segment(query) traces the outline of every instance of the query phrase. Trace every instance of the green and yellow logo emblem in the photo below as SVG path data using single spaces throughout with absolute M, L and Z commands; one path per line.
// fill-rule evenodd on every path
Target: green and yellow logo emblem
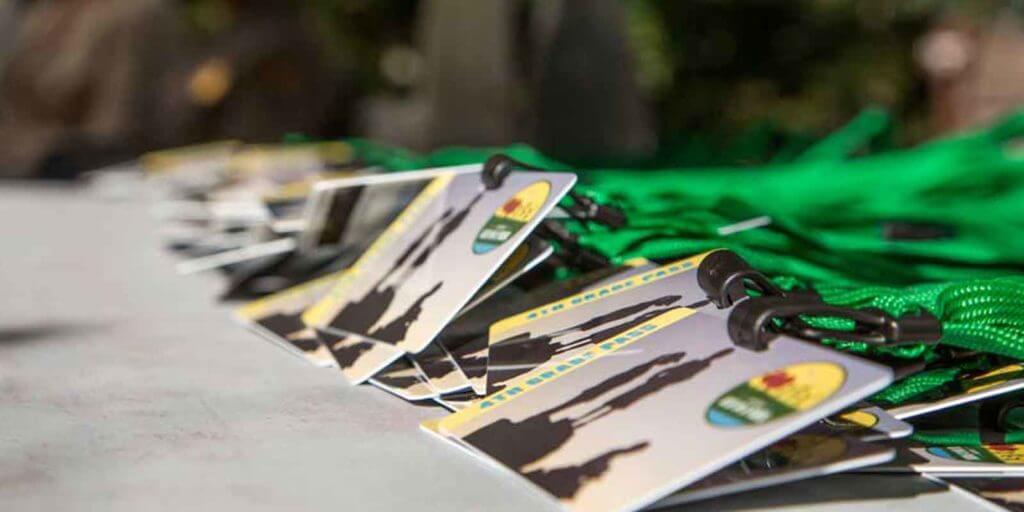
M 550 194 L 551 186 L 548 181 L 537 181 L 520 190 L 499 207 L 481 229 L 474 240 L 473 249 L 474 254 L 485 254 L 504 243 L 521 229 L 524 225 L 537 216 Z
M 927 449 L 928 453 L 943 458 L 971 462 L 997 463 L 1011 465 L 1019 465 L 1024 464 L 1024 444 L 986 444 L 979 446 L 934 446 Z
M 845 383 L 846 371 L 837 364 L 829 362 L 810 362 L 788 366 L 751 379 L 726 393 L 713 402 L 706 414 L 707 421 L 715 426 L 734 427 L 763 424 L 791 413 L 810 409 L 833 395 Z

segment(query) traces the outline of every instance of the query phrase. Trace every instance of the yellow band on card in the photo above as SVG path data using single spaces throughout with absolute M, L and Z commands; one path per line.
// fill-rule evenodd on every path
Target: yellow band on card
M 492 324 L 489 331 L 489 340 L 498 340 L 504 333 L 517 327 L 553 314 L 565 312 L 593 301 L 628 291 L 640 286 L 646 285 L 683 272 L 695 269 L 708 253 L 703 253 L 692 257 L 676 261 L 635 276 L 628 277 L 596 289 L 584 291 L 553 303 L 547 304 L 504 319 Z
M 441 431 L 446 432 L 478 416 L 483 413 L 508 402 L 548 382 L 567 374 L 604 356 L 615 352 L 638 341 L 659 330 L 694 314 L 697 310 L 681 307 L 666 312 L 641 325 L 628 329 L 605 341 L 598 343 L 574 356 L 564 360 L 544 365 L 510 382 L 500 391 L 481 399 L 464 409 L 442 419 L 439 425 Z

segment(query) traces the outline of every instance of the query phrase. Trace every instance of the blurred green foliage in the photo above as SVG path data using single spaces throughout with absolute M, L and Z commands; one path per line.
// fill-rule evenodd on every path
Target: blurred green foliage
M 837 127 L 866 106 L 884 106 L 901 120 L 901 141 L 921 140 L 928 132 L 924 78 L 913 61 L 913 44 L 936 22 L 950 15 L 979 21 L 996 13 L 1005 2 L 916 0 L 894 2 L 886 0 L 692 0 L 685 2 L 629 0 L 627 4 L 639 61 L 640 81 L 656 104 L 662 133 L 711 132 L 731 133 L 765 121 L 791 131 L 821 133 Z
M 913 44 L 935 23 L 950 16 L 981 21 L 998 13 L 1011 2 L 992 0 L 692 0 L 684 1 L 624 0 L 630 38 L 636 51 L 638 81 L 656 111 L 663 143 L 693 138 L 695 132 L 709 138 L 764 137 L 768 142 L 774 132 L 792 134 L 821 134 L 837 127 L 867 106 L 883 106 L 901 120 L 897 141 L 910 142 L 929 136 L 924 78 L 913 61 Z M 289 6 L 300 11 L 321 41 L 330 67 L 349 75 L 360 94 L 401 90 L 398 84 L 390 83 L 381 71 L 380 59 L 394 45 L 414 47 L 415 18 L 419 0 L 284 0 Z M 195 27 L 209 33 L 231 26 L 232 10 L 244 9 L 247 2 L 224 0 L 187 0 L 187 12 Z M 524 11 L 533 4 L 523 1 Z

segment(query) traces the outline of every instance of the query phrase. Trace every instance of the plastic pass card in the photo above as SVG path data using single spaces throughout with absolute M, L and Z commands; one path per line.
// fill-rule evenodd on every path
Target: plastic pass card
M 864 470 L 868 472 L 908 472 L 944 475 L 998 474 L 1024 476 L 1024 444 L 985 444 L 978 446 L 909 446 L 901 447 L 895 460 L 890 463 Z
M 469 379 L 475 394 L 486 395 L 486 383 L 488 344 L 488 330 L 494 322 L 520 312 L 532 309 L 586 289 L 603 286 L 602 281 L 609 280 L 615 281 L 632 274 L 652 269 L 654 265 L 640 258 L 625 262 L 622 266 L 601 268 L 566 280 L 553 281 L 526 291 L 509 290 L 490 300 L 484 306 L 467 312 L 448 325 L 437 340 L 450 351 L 462 371 Z
M 1019 512 L 1024 509 L 1024 478 L 1000 478 L 998 474 L 992 478 L 961 478 L 957 477 L 951 478 L 943 477 L 942 481 L 951 484 L 991 502 L 1011 512 Z
M 433 399 L 438 395 L 419 371 L 406 357 L 400 357 L 379 372 L 369 381 L 372 385 L 396 395 L 407 401 L 416 401 Z
M 434 343 L 424 350 L 417 354 L 412 354 L 408 356 L 411 362 L 427 380 L 430 387 L 439 394 L 446 394 L 469 389 L 471 384 L 468 378 L 457 364 L 452 355 L 442 344 Z
M 333 357 L 344 376 L 353 383 L 361 383 L 405 353 L 391 344 L 378 343 L 350 334 L 341 335 L 317 330 L 317 337 Z M 456 365 L 447 349 L 439 344 L 434 344 L 414 355 L 412 362 L 438 393 L 445 393 L 468 387 L 470 382 L 460 366 Z M 527 240 L 523 243 L 482 288 L 466 308 L 470 308 L 479 303 L 478 296 L 496 293 L 518 275 L 524 273 L 550 255 L 551 247 L 544 242 Z M 334 283 L 343 282 L 349 277 L 341 275 Z M 460 316 L 455 323 L 462 321 Z M 518 259 L 516 253 L 522 253 Z
M 475 402 L 441 421 L 438 430 L 468 449 L 522 476 L 568 509 L 593 511 L 636 510 L 651 504 L 885 387 L 892 379 L 891 369 L 814 344 L 783 336 L 774 339 L 770 350 L 755 352 L 733 346 L 721 318 L 679 306 L 637 325 L 562 362 L 544 365 L 509 382 L 502 391 Z
M 357 261 L 349 279 L 339 281 L 327 296 L 303 315 L 303 320 L 316 328 L 341 335 L 353 333 L 379 343 L 391 345 L 402 351 L 415 353 L 424 349 L 470 300 L 571 187 L 577 178 L 570 173 L 512 172 L 497 189 L 489 190 L 484 187 L 479 173 L 446 174 L 434 179 L 398 217 Z
M 481 304 L 543 262 L 553 254 L 554 248 L 547 242 L 536 237 L 530 237 L 514 250 L 508 258 L 457 315 L 457 317 Z
M 494 305 L 503 299 L 494 295 L 551 256 L 553 249 L 548 243 L 535 237 L 531 237 L 521 244 L 469 303 L 441 333 L 436 341 L 420 352 L 411 356 L 412 361 L 421 371 L 434 389 L 441 393 L 449 393 L 471 387 L 471 382 L 447 347 L 445 335 L 453 325 L 460 324 L 466 312 L 479 306 L 490 310 L 499 309 Z
M 298 285 L 246 304 L 236 310 L 236 318 L 269 340 L 291 352 L 301 356 L 317 366 L 336 366 L 335 360 L 331 353 L 318 339 L 315 331 L 307 327 L 300 319 L 303 311 L 322 297 L 345 271 L 335 273 Z
M 854 437 L 830 433 L 826 428 L 810 427 L 743 459 L 654 504 L 651 509 L 664 508 L 681 504 L 843 472 L 888 462 L 895 454 L 895 448 L 860 440 Z
M 383 230 L 430 181 L 442 174 L 454 171 L 444 169 L 424 170 L 362 176 L 317 182 L 313 189 L 303 215 L 306 227 L 300 235 L 298 246 L 301 251 L 311 251 L 322 246 L 359 246 L 359 241 L 367 238 L 371 240 Z M 472 172 L 471 168 L 464 168 L 462 172 Z
M 598 288 L 587 290 L 494 323 L 490 328 L 487 361 L 487 393 L 493 393 L 503 388 L 506 382 L 543 364 L 567 358 L 622 331 L 643 323 L 666 311 L 683 306 L 705 310 L 714 315 L 722 314 L 709 301 L 697 282 L 697 268 L 706 254 L 701 254 L 614 281 Z
M 899 419 L 907 419 L 982 400 L 1024 389 L 1024 367 L 1020 364 L 1011 364 L 985 373 L 964 378 L 960 382 L 962 392 L 932 402 L 918 403 L 887 409 L 891 415 Z

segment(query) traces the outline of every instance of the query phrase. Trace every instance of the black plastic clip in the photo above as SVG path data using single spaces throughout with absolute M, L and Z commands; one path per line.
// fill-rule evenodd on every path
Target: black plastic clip
M 503 154 L 495 154 L 490 157 L 484 162 L 481 177 L 482 182 L 487 190 L 493 190 L 500 187 L 516 166 L 525 167 L 524 165 L 514 160 Z
M 924 310 L 896 317 L 876 308 L 857 309 L 830 305 L 812 296 L 789 295 L 756 297 L 737 303 L 728 318 L 728 331 L 735 344 L 757 351 L 765 350 L 778 332 L 800 338 L 820 341 L 826 339 L 860 342 L 883 346 L 893 346 L 923 343 L 936 343 L 941 339 L 942 325 L 935 316 Z M 852 322 L 853 328 L 848 330 L 814 327 L 805 321 L 805 317 L 820 317 L 846 320 Z
M 572 266 L 588 270 L 607 267 L 612 263 L 602 254 L 579 245 L 576 236 L 571 233 L 560 223 L 548 220 L 541 223 L 535 231 L 537 236 L 557 243 L 560 249 L 560 255 Z M 620 227 L 625 224 L 625 215 L 618 209 L 602 205 L 580 194 L 570 191 L 569 195 L 574 203 L 567 211 L 573 218 L 598 222 L 613 228 Z M 514 169 L 543 170 L 511 158 L 503 154 L 495 154 L 488 158 L 483 165 L 481 179 L 485 187 L 489 190 L 498 189 Z
M 565 209 L 569 214 L 577 219 L 596 222 L 614 229 L 620 228 L 626 224 L 626 217 L 624 213 L 617 208 L 600 204 L 590 198 L 571 190 L 568 194 L 573 201 L 573 205 Z
M 718 250 L 706 255 L 698 267 L 697 276 L 698 284 L 713 303 L 720 309 L 731 307 L 737 302 L 749 296 L 748 290 L 754 290 L 760 295 L 787 295 L 782 290 L 761 273 L 753 268 L 742 258 L 732 251 L 726 250 Z
M 577 237 L 571 233 L 559 222 L 547 220 L 539 224 L 535 232 L 541 238 L 557 243 L 560 249 L 559 254 L 571 266 L 588 270 L 594 270 L 606 267 L 611 265 L 611 261 L 602 254 L 582 246 L 577 241 Z
M 708 254 L 698 267 L 697 279 L 700 287 L 719 308 L 732 307 L 727 324 L 728 333 L 735 344 L 756 351 L 765 350 L 778 333 L 783 333 L 795 337 L 819 341 L 827 339 L 861 342 L 877 345 L 889 346 L 924 343 L 936 343 L 941 339 L 942 327 L 937 317 L 924 310 L 896 317 L 876 308 L 856 309 L 826 304 L 814 291 L 785 292 L 732 251 L 720 250 Z M 847 320 L 853 324 L 853 329 L 831 329 L 816 327 L 805 321 L 806 316 Z

